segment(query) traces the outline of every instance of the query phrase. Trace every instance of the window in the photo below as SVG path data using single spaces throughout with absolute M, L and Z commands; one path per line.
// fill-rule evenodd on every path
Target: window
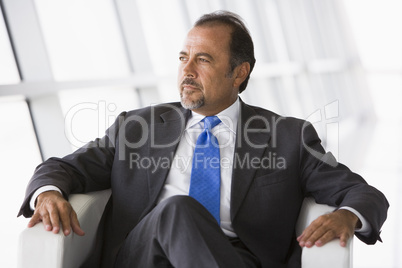
M 105 131 L 115 120 L 121 112 L 135 109 L 139 107 L 138 96 L 135 91 L 129 88 L 98 88 L 86 89 L 66 90 L 59 93 L 60 104 L 64 115 L 64 122 L 65 134 L 69 142 L 74 150 L 84 145 L 88 142 L 97 138 L 105 135 Z
M 178 64 L 178 54 L 182 47 L 185 35 L 190 26 L 190 22 L 185 20 L 185 15 L 181 6 L 182 2 L 177 0 L 169 1 L 157 1 L 159 7 L 155 9 L 155 1 L 143 0 L 137 0 L 138 5 L 140 12 L 141 22 L 144 29 L 145 36 L 150 53 L 152 63 L 156 74 L 163 76 L 169 75 L 175 77 Z
M 1 8 L 0 6 L 0 65 L 0 84 L 14 84 L 20 82 L 20 80 L 12 49 L 10 43 L 9 38 L 6 27 Z
M 114 1 L 108 0 L 89 0 L 85 1 L 73 0 L 57 0 L 53 1 L 39 0 L 35 0 L 36 5 L 50 59 L 55 80 L 59 81 L 74 80 L 101 79 L 123 77 L 129 74 L 129 69 L 123 42 L 114 5 Z
M 0 97 L 0 124 L 2 127 L 0 133 L 0 146 L 1 150 L 0 157 L 0 163 L 2 163 L 0 171 L 0 177 L 6 182 L 5 187 L 1 187 L 0 200 L 0 209 L 3 214 L 0 221 L 0 229 L 2 256 L 8 256 L 0 259 L 0 267 L 15 267 L 17 257 L 16 250 L 18 242 L 17 238 L 19 234 L 26 226 L 28 220 L 16 217 L 25 194 L 25 189 L 35 167 L 42 161 L 36 139 L 27 104 L 23 97 Z

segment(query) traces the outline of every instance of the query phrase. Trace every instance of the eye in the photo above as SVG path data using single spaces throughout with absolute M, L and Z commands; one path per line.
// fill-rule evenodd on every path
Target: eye
M 179 56 L 179 61 L 185 61 L 186 59 L 186 57 L 184 56 Z
M 207 63 L 210 61 L 204 58 L 203 58 L 198 59 L 202 62 Z

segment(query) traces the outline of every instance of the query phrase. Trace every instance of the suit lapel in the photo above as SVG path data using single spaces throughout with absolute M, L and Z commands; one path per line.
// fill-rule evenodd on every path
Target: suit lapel
M 234 158 L 231 191 L 231 216 L 232 222 L 235 217 L 250 187 L 255 175 L 257 169 L 254 165 L 250 165 L 250 161 L 255 158 L 261 159 L 266 149 L 271 137 L 268 126 L 254 110 L 254 109 L 241 102 L 239 114 L 240 114 L 237 129 L 236 142 L 236 146 Z M 183 108 L 178 108 L 175 105 L 174 108 L 160 115 L 161 122 L 151 123 L 150 128 L 150 132 L 153 137 L 149 143 L 149 156 L 157 161 L 160 159 L 168 159 L 169 167 L 160 166 L 156 169 L 148 169 L 147 173 L 148 177 L 151 204 L 155 204 L 161 190 L 167 177 L 174 155 L 187 122 L 190 115 L 190 111 Z
M 267 125 L 267 121 L 257 114 L 254 109 L 241 102 L 239 114 L 240 113 L 237 129 L 236 140 L 236 146 L 233 167 L 231 193 L 231 220 L 233 221 L 251 185 L 258 167 L 251 163 L 252 159 L 261 159 L 266 149 L 271 137 L 269 127 Z
M 154 164 L 158 168 L 148 169 L 147 174 L 148 174 L 149 190 L 150 196 L 152 203 L 155 203 L 164 184 L 168 174 L 168 172 L 172 163 L 174 154 L 176 150 L 190 114 L 190 111 L 183 108 L 178 108 L 175 106 L 169 111 L 161 114 L 160 117 L 161 121 L 155 123 L 151 123 L 150 128 L 150 132 L 151 140 L 149 144 L 149 157 L 155 161 Z

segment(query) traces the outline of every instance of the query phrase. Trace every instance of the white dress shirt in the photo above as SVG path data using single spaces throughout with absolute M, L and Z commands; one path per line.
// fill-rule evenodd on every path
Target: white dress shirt
M 235 237 L 236 235 L 233 230 L 230 218 L 230 208 L 231 186 L 233 163 L 233 158 L 235 147 L 237 123 L 239 112 L 239 98 L 236 102 L 226 109 L 216 115 L 222 121 L 212 129 L 212 133 L 217 137 L 220 149 L 221 185 L 220 217 L 221 221 L 221 227 L 225 234 L 229 236 Z M 158 202 L 175 195 L 188 195 L 190 186 L 192 162 L 196 142 L 199 135 L 204 129 L 204 123 L 200 121 L 206 117 L 193 112 L 188 121 L 175 154 L 174 158 L 163 189 L 158 200 Z

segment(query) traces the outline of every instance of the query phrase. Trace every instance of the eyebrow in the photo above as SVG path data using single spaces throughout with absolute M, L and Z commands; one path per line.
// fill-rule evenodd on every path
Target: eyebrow
M 211 59 L 211 61 L 215 59 L 208 53 L 202 52 L 200 52 L 195 54 L 197 55 L 195 56 L 200 57 L 207 57 L 210 61 Z M 181 55 L 188 56 L 188 53 L 184 51 L 181 51 L 179 54 Z

